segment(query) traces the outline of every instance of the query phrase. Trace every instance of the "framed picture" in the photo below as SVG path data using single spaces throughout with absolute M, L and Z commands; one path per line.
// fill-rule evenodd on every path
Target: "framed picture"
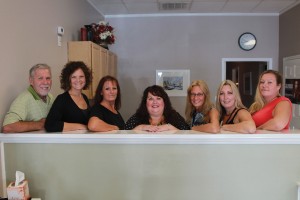
M 300 79 L 286 79 L 285 82 L 284 92 L 286 97 L 290 99 L 292 103 L 296 104 L 300 104 Z
M 244 73 L 243 81 L 244 85 L 243 91 L 245 95 L 252 95 L 252 72 L 246 72 L 248 73 Z
M 156 70 L 156 85 L 158 85 L 162 86 L 169 96 L 186 96 L 187 94 L 187 89 L 190 83 L 190 70 Z

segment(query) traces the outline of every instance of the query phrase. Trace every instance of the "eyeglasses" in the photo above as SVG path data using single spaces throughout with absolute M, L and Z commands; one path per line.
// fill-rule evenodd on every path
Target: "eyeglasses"
M 189 95 L 193 98 L 197 97 L 195 96 L 199 97 L 203 97 L 204 95 L 204 93 L 192 93 Z

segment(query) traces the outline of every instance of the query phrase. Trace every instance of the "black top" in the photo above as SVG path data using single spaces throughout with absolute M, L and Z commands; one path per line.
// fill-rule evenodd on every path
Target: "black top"
M 125 123 L 120 113 L 117 110 L 118 114 L 116 114 L 112 112 L 108 109 L 103 106 L 99 103 L 97 103 L 91 108 L 91 112 L 90 117 L 97 117 L 105 122 L 109 124 L 118 126 L 119 130 L 123 130 L 124 128 Z
M 228 119 L 227 119 L 225 123 L 223 120 L 223 124 L 234 124 L 234 120 L 237 114 L 240 110 L 244 109 L 245 108 L 240 108 L 238 109 L 234 109 L 234 110 L 230 115 Z
M 204 119 L 204 114 L 202 112 L 198 112 L 195 110 L 194 109 L 192 116 L 192 120 L 190 126 L 190 127 L 197 126 L 205 124 L 207 124 L 207 123 Z
M 46 119 L 45 126 L 46 131 L 49 132 L 60 132 L 62 131 L 64 126 L 64 122 L 73 123 L 78 123 L 82 124 L 87 125 L 89 117 L 90 109 L 88 98 L 83 93 L 82 95 L 84 99 L 88 106 L 89 107 L 85 110 L 80 109 L 77 105 L 73 100 L 68 92 L 61 93 L 63 94 L 58 95 L 53 104 L 50 110 Z
M 189 125 L 185 122 L 184 118 L 177 112 L 174 112 L 174 115 L 172 115 L 172 119 L 171 119 L 168 121 L 167 119 L 165 123 L 168 124 L 168 123 L 172 125 L 178 129 L 181 130 L 190 130 L 190 129 Z M 134 114 L 134 115 L 130 117 L 128 121 L 126 122 L 125 126 L 125 130 L 131 130 L 135 128 L 137 126 L 141 124 L 150 124 L 149 120 L 143 120 L 138 118 L 136 114 Z

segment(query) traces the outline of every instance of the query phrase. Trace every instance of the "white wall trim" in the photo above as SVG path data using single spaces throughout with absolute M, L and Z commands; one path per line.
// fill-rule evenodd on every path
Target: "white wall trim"
M 128 14 L 110 15 L 104 15 L 106 19 L 111 18 L 126 18 L 145 17 L 174 17 L 176 16 L 180 17 L 199 16 L 241 16 L 279 16 L 279 14 L 277 13 L 156 13 L 152 14 Z M 99 10 L 98 11 L 99 13 L 103 15 Z
M 284 57 L 283 60 L 284 61 L 298 59 L 300 59 L 300 55 L 293 55 L 295 56 Z
M 246 61 L 253 62 L 267 62 L 267 69 L 273 69 L 273 63 L 272 58 L 222 58 L 222 81 L 226 79 L 226 62 L 248 62 Z
M 3 142 L 0 142 L 0 195 L 1 197 L 5 197 L 7 196 L 6 193 L 6 178 L 5 161 L 4 146 Z
M 155 133 L 153 134 L 142 132 L 126 131 L 118 131 L 113 133 L 97 134 L 25 134 L 0 134 L 0 141 L 4 143 L 60 143 L 99 144 L 179 144 L 177 145 L 186 144 L 300 144 L 300 134 L 293 134 L 296 133 L 300 133 L 300 130 L 290 130 L 288 133 L 278 134 L 278 132 L 262 131 L 257 131 L 259 134 L 227 134 L 231 132 L 223 132 L 224 134 L 213 134 L 201 133 L 194 131 L 186 131 L 166 132 L 162 134 Z M 261 134 L 263 133 L 269 133 L 267 134 Z

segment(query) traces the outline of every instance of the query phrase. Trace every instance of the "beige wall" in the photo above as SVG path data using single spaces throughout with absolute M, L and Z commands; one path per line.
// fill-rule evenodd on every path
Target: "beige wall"
M 182 144 L 176 145 L 166 144 L 41 144 L 5 144 L 5 155 L 8 183 L 14 179 L 15 170 L 23 171 L 29 182 L 30 194 L 34 197 L 38 197 L 44 200 L 94 200 L 98 199 L 119 200 L 217 200 L 297 200 L 297 183 L 300 179 L 300 145 L 241 144 L 226 145 L 218 144 Z
M 72 40 L 78 40 L 80 27 L 85 24 L 89 24 L 101 20 L 102 16 L 89 4 L 84 0 L 0 0 L 0 22 L 1 28 L 0 39 L 1 43 L 0 48 L 0 66 L 1 70 L 0 77 L 1 82 L 0 93 L 0 123 L 2 124 L 3 118 L 9 107 L 13 99 L 23 90 L 28 86 L 28 71 L 31 66 L 37 63 L 47 63 L 52 67 L 53 77 L 53 85 L 52 92 L 55 96 L 61 92 L 58 78 L 60 73 L 61 68 L 67 61 L 67 41 Z M 58 48 L 56 30 L 57 26 L 64 26 L 65 33 L 62 39 L 62 46 Z
M 122 91 L 122 103 L 123 107 L 121 111 L 125 119 L 135 112 L 140 100 L 143 91 L 147 86 L 155 84 L 155 69 L 191 69 L 191 80 L 204 79 L 209 85 L 212 95 L 212 101 L 217 91 L 217 88 L 222 79 L 222 58 L 273 58 L 273 68 L 277 70 L 278 64 L 278 33 L 279 29 L 278 16 L 152 16 L 150 17 L 140 16 L 134 17 L 112 17 L 107 19 L 116 28 L 116 44 L 112 45 L 110 49 L 118 54 L 119 77 Z M 241 50 L 238 45 L 238 37 L 245 32 L 251 32 L 256 35 L 258 43 L 255 49 L 249 52 Z M 170 97 L 174 107 L 183 115 L 185 106 L 185 97 Z
M 279 63 L 280 69 L 282 72 L 283 58 L 300 54 L 300 38 L 299 40 L 300 32 L 300 28 L 299 24 L 300 20 L 300 4 L 297 5 L 297 6 L 289 10 L 283 14 L 279 16 Z
M 28 71 L 31 66 L 37 63 L 47 63 L 52 67 L 53 81 L 52 93 L 56 96 L 57 94 L 62 92 L 60 89 L 58 77 L 62 67 L 67 61 L 67 41 L 72 40 L 78 40 L 79 34 L 79 30 L 81 26 L 104 18 L 98 13 L 84 0 L 0 0 L 0 22 L 1 28 L 0 39 L 1 43 L 0 48 L 0 66 L 1 70 L 0 77 L 1 82 L 0 93 L 0 122 L 2 127 L 3 118 L 9 107 L 13 99 L 28 86 Z M 63 26 L 65 30 L 61 47 L 57 47 L 57 37 L 56 30 L 57 26 Z M 5 174 L 0 173 L 0 179 L 5 178 Z M 2 181 L 0 187 L 3 188 Z

